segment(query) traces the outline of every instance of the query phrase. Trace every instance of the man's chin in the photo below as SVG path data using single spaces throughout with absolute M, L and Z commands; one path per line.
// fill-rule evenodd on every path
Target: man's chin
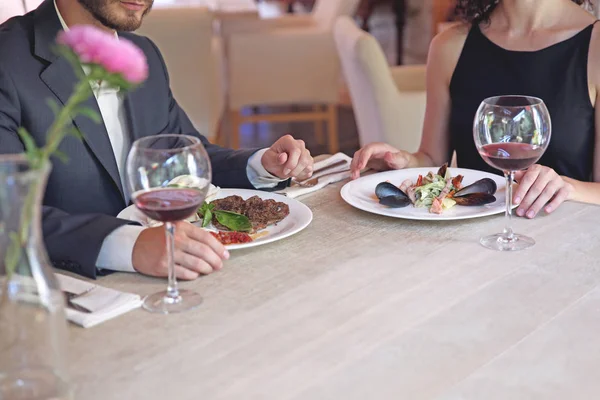
M 134 17 L 127 17 L 117 21 L 113 21 L 113 29 L 118 30 L 116 31 L 132 32 L 136 30 L 140 27 L 142 22 L 142 18 Z

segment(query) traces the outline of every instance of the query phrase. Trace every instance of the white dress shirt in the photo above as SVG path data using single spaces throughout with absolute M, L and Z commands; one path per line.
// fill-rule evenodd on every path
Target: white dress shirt
M 106 128 L 113 151 L 124 190 L 127 186 L 125 179 L 125 163 L 131 143 L 124 104 L 124 95 L 117 89 L 111 88 L 104 84 L 92 82 L 91 86 Z M 133 248 L 139 235 L 145 228 L 140 226 L 126 225 L 116 229 L 104 239 L 96 263 L 97 268 L 119 271 L 135 272 L 132 262 Z M 268 172 L 264 167 L 261 160 L 267 149 L 263 149 L 253 154 L 249 159 L 246 172 L 249 180 L 255 188 L 272 188 L 282 181 Z M 64 30 L 69 29 L 58 9 L 54 0 L 54 5 L 61 24 Z

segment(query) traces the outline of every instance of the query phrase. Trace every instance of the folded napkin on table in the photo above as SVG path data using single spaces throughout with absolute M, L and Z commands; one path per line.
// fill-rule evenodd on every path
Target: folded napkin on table
M 329 184 L 337 182 L 346 179 L 350 177 L 350 165 L 352 158 L 342 153 L 336 153 L 336 154 L 322 161 L 315 162 L 314 167 L 315 174 L 311 178 L 316 178 L 323 176 L 315 186 L 311 187 L 303 187 L 294 182 L 293 179 L 290 186 L 278 192 L 276 192 L 287 196 L 293 198 L 311 193 L 323 188 Z M 346 161 L 346 163 L 337 167 L 321 172 L 318 171 L 340 161 Z
M 76 324 L 86 328 L 91 327 L 137 308 L 141 306 L 142 301 L 139 295 L 117 291 L 113 289 L 107 288 L 61 274 L 56 274 L 59 283 L 62 290 L 77 294 L 85 292 L 91 288 L 94 288 L 83 295 L 72 300 L 73 303 L 89 309 L 93 313 L 86 313 L 74 310 L 67 307 L 66 312 L 67 319 Z

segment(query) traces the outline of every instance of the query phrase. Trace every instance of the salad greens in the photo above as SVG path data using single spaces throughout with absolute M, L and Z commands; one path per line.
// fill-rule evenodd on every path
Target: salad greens
M 434 199 L 439 197 L 446 186 L 448 179 L 452 178 L 448 169 L 444 177 L 430 172 L 425 176 L 420 179 L 414 189 L 415 197 L 415 207 L 425 207 L 429 208 L 432 206 Z M 454 206 L 456 203 L 452 198 L 444 197 L 441 203 L 443 208 L 448 209 Z M 456 191 L 457 189 L 453 184 L 450 191 Z
M 214 209 L 215 205 L 204 202 L 197 212 L 203 218 L 202 227 L 207 227 L 213 219 L 213 215 L 219 223 L 232 231 L 241 232 L 252 232 L 252 225 L 249 219 L 244 215 L 228 211 Z

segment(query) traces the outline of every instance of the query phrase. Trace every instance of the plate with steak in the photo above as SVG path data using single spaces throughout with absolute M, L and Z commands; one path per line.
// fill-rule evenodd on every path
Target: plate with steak
M 229 250 L 256 246 L 269 243 L 286 238 L 304 229 L 312 220 L 312 212 L 307 206 L 296 200 L 274 193 L 242 189 L 220 189 L 215 199 L 209 205 L 214 206 L 210 228 L 219 231 L 212 234 L 226 245 Z M 252 227 L 245 232 L 233 232 L 217 220 L 218 210 L 243 215 L 249 220 Z M 202 224 L 202 220 L 194 224 Z

